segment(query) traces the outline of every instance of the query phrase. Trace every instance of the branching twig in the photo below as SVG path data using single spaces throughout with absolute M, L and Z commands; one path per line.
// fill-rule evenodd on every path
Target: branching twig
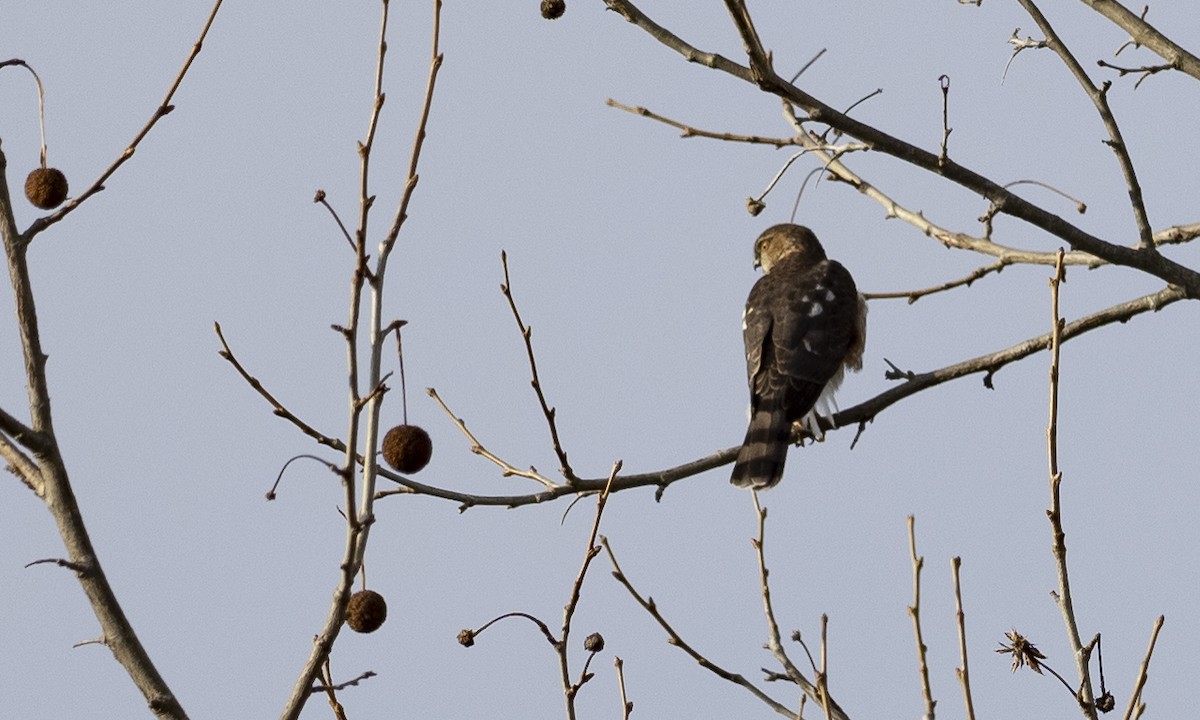
M 1150 50 L 1164 59 L 1181 71 L 1200 80 L 1200 59 L 1168 38 L 1147 22 L 1144 16 L 1139 17 L 1120 3 L 1109 0 L 1082 0 L 1092 9 L 1129 33 L 1133 42 Z
M 777 713 L 789 717 L 794 717 L 793 713 L 784 705 L 776 701 L 743 676 L 729 671 L 715 664 L 685 641 L 659 612 L 652 597 L 643 597 L 633 586 L 621 569 L 606 538 L 601 537 L 600 542 L 609 557 L 613 567 L 613 575 L 638 603 L 668 634 L 668 643 L 681 649 L 702 667 L 723 679 L 742 687 Z M 835 712 L 833 717 L 846 720 L 845 716 Z
M 471 647 L 478 636 L 493 624 L 505 618 L 516 617 L 527 619 L 535 624 L 555 650 L 559 661 L 560 677 L 568 720 L 576 720 L 575 698 L 581 687 L 594 676 L 587 671 L 592 659 L 603 647 L 603 638 L 595 633 L 583 643 L 590 654 L 578 681 L 572 682 L 570 675 L 569 652 L 569 641 L 575 612 L 581 597 L 583 584 L 592 561 L 601 549 L 596 543 L 601 520 L 609 494 L 608 486 L 597 497 L 596 511 L 589 535 L 587 547 L 581 567 L 575 578 L 564 610 L 560 635 L 556 637 L 545 622 L 530 614 L 522 612 L 510 612 L 493 619 L 477 629 L 463 629 L 458 636 L 459 643 L 466 647 Z M 609 486 L 623 464 L 618 460 L 611 469 L 608 480 Z
M 1105 82 L 1099 88 L 1094 84 L 1082 66 L 1076 59 L 1032 0 L 1017 0 L 1031 16 L 1045 36 L 1047 44 L 1060 58 L 1092 101 L 1109 135 L 1107 143 L 1115 153 L 1127 187 L 1130 203 L 1139 235 L 1138 249 L 1153 252 L 1155 247 L 1140 185 L 1126 144 L 1107 99 L 1107 92 L 1111 83 Z
M 806 677 L 790 659 L 783 644 L 778 624 L 775 617 L 768 578 L 769 574 L 765 560 L 765 530 L 767 509 L 760 505 L 758 493 L 754 491 L 752 495 L 757 518 L 758 537 L 753 541 L 757 557 L 760 581 L 760 592 L 763 600 L 764 612 L 768 628 L 768 641 L 767 648 L 783 668 L 787 679 L 800 687 L 805 696 L 817 702 L 822 702 L 822 697 L 817 686 Z
M 564 609 L 559 643 L 557 647 L 560 667 L 560 676 L 568 720 L 576 720 L 575 699 L 579 689 L 592 677 L 587 673 L 586 664 L 578 682 L 572 682 L 570 676 L 568 645 L 573 617 L 581 597 L 584 581 L 592 561 L 602 548 L 595 543 L 603 514 L 611 489 L 612 482 L 621 469 L 622 463 L 619 459 L 612 466 L 605 489 L 597 495 L 596 509 L 583 560 L 579 571 L 573 583 L 569 597 Z
M 1027 49 L 1042 49 L 1048 46 L 1046 40 L 1035 40 L 1028 36 L 1024 39 L 1019 38 L 1020 28 L 1015 28 L 1007 42 L 1015 47 L 1006 65 L 1003 73 L 1001 82 L 1003 83 L 1012 64 L 1018 54 Z
M 992 263 L 979 267 L 964 277 L 924 289 L 908 291 L 863 293 L 866 300 L 907 298 L 909 305 L 923 297 L 963 286 L 968 287 L 978 280 L 991 273 L 999 273 L 1014 262 L 1006 258 L 1002 258 Z
M 381 244 L 374 268 L 368 268 L 366 248 L 369 213 L 375 199 L 369 192 L 369 174 L 372 146 L 384 102 L 383 79 L 387 47 L 389 0 L 382 0 L 373 98 L 365 140 L 359 144 L 360 166 L 360 212 L 354 242 L 356 259 L 352 274 L 349 319 L 342 331 L 347 347 L 348 412 L 346 441 L 341 446 L 346 458 L 341 469 L 346 505 L 346 535 L 337 586 L 321 632 L 314 639 L 313 646 L 281 715 L 282 720 L 294 720 L 299 716 L 342 627 L 354 580 L 363 564 L 371 528 L 375 519 L 373 508 L 376 498 L 380 415 L 385 388 L 382 368 L 385 341 L 397 323 L 385 323 L 383 313 L 384 282 L 389 258 L 417 182 L 416 173 L 433 96 L 434 85 L 442 60 L 439 48 L 441 0 L 434 0 L 429 78 L 409 162 L 408 178 L 392 227 Z M 366 329 L 368 353 L 365 383 L 361 377 L 359 336 L 363 303 L 369 304 L 370 314 Z M 361 487 L 354 481 L 361 465 Z M 371 287 L 368 299 L 363 298 L 366 283 Z
M 1123 77 L 1128 74 L 1140 74 L 1141 76 L 1134 84 L 1134 89 L 1137 89 L 1144 80 L 1160 72 L 1178 68 L 1172 63 L 1148 66 L 1132 67 L 1124 67 L 1113 64 L 1101 59 L 1096 62 L 1101 67 L 1114 70 L 1118 72 L 1119 77 Z

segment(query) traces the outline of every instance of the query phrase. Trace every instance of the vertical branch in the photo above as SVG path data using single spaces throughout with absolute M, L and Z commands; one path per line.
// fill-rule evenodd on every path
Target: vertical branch
M 952 559 L 952 573 L 956 604 L 956 622 L 958 630 L 958 636 L 961 667 L 957 669 L 956 673 L 962 687 L 965 706 L 966 720 L 975 720 L 973 702 L 970 687 L 970 680 L 966 640 L 965 617 L 962 604 L 961 588 L 959 572 L 961 564 L 961 558 L 957 556 Z
M 1050 395 L 1047 434 L 1048 461 L 1051 491 L 1051 508 L 1046 512 L 1052 527 L 1054 555 L 1059 586 L 1056 598 L 1062 614 L 1075 661 L 1080 682 L 1077 698 L 1086 716 L 1093 719 L 1097 718 L 1089 667 L 1091 649 L 1084 647 L 1077 625 L 1070 588 L 1065 537 L 1063 528 L 1060 489 L 1062 478 L 1057 456 L 1057 424 L 1059 403 L 1060 351 L 1061 335 L 1064 322 L 1059 313 L 1059 289 L 1065 279 L 1064 252 L 1061 248 L 1058 252 L 1055 274 L 1050 281 L 1052 310 L 1051 359 L 1049 374 Z
M 917 555 L 915 535 L 915 519 L 914 515 L 908 515 L 907 522 L 913 581 L 913 604 L 907 608 L 913 623 L 923 695 L 926 709 L 924 716 L 925 720 L 934 720 L 936 701 L 932 696 L 929 678 L 929 670 L 927 662 L 927 647 L 924 643 L 920 621 L 920 576 L 923 568 L 924 558 Z
M 817 677 L 818 681 L 817 684 L 820 691 L 820 698 L 826 720 L 831 720 L 832 716 L 828 686 L 827 663 L 827 637 L 828 615 L 823 613 L 821 617 L 821 625 L 820 670 Z
M 431 104 L 434 81 L 443 56 L 438 52 L 441 1 L 434 0 L 433 47 L 430 76 L 417 136 L 410 159 L 410 172 L 397 221 L 382 245 L 374 272 L 369 268 L 366 250 L 369 214 L 375 198 L 368 190 L 371 152 L 384 100 L 383 79 L 387 48 L 389 0 L 382 0 L 382 4 L 373 100 L 366 138 L 358 147 L 360 158 L 360 216 L 353 242 L 356 256 L 352 280 L 348 323 L 341 331 L 347 344 L 349 405 L 345 460 L 341 470 L 345 491 L 347 529 L 339 582 L 322 631 L 315 639 L 312 651 L 294 686 L 281 717 L 290 720 L 299 716 L 340 631 L 355 578 L 365 557 L 370 528 L 374 521 L 373 508 L 376 481 L 379 416 L 386 387 L 382 384 L 382 364 L 387 333 L 382 318 L 382 301 L 387 261 L 408 202 L 416 185 L 415 172 Z M 368 281 L 371 289 L 368 334 L 369 354 L 365 395 L 362 391 L 358 338 L 362 319 L 363 292 Z M 362 436 L 362 487 L 356 486 L 357 454 Z
M 622 707 L 621 720 L 628 720 L 632 711 L 633 703 L 628 699 L 623 671 L 623 660 L 619 657 L 614 657 L 614 663 Z
M 103 187 L 102 182 L 133 155 L 134 149 L 160 119 L 173 109 L 169 104 L 196 57 L 222 3 L 216 0 L 183 67 L 177 74 L 161 105 L 127 148 L 93 186 L 52 215 L 35 220 L 23 234 L 17 231 L 6 175 L 6 159 L 0 151 L 0 227 L 14 299 L 16 321 L 23 352 L 30 417 L 30 429 L 14 439 L 32 453 L 30 458 L 20 455 L 13 444 L 4 442 L 5 456 L 17 456 L 16 466 L 43 500 L 54 519 L 68 556 L 59 563 L 75 571 L 76 577 L 91 606 L 102 633 L 102 641 L 129 676 L 157 718 L 186 719 L 186 712 L 155 666 L 130 623 L 107 578 L 85 524 L 53 426 L 49 383 L 45 372 L 47 356 L 41 345 L 37 308 L 26 254 L 33 238 Z M 46 147 L 43 134 L 43 161 Z
M 571 630 L 571 624 L 580 599 L 584 581 L 592 560 L 601 550 L 601 546 L 596 543 L 601 520 L 613 480 L 619 472 L 623 463 L 619 460 L 613 464 L 605 489 L 597 496 L 596 510 L 583 561 L 572 587 L 567 603 L 564 607 L 562 628 L 556 647 L 558 652 L 560 669 L 560 678 L 563 688 L 567 719 L 576 720 L 575 698 L 580 688 L 591 677 L 585 673 L 577 683 L 572 682 L 570 675 L 568 642 Z

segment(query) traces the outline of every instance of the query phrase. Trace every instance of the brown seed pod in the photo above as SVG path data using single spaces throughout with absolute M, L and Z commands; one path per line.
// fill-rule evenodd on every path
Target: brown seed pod
M 566 6 L 565 0 L 542 0 L 540 8 L 543 18 L 552 20 L 560 17 L 564 14 Z
M 378 629 L 384 622 L 387 616 L 387 605 L 383 596 L 373 590 L 362 590 L 353 594 L 349 601 L 346 619 L 346 624 L 353 630 L 360 633 L 371 633 Z
M 49 210 L 58 206 L 66 199 L 68 192 L 68 182 L 63 173 L 55 168 L 40 167 L 31 172 L 27 177 L 25 184 L 25 193 L 28 200 L 37 207 L 44 210 Z
M 403 424 L 392 428 L 386 433 L 382 445 L 383 456 L 388 465 L 400 473 L 415 473 L 427 466 L 432 454 L 432 442 L 427 432 L 419 426 Z
M 596 653 L 603 651 L 605 644 L 604 639 L 600 633 L 594 632 L 586 637 L 584 641 L 584 649 L 589 652 Z

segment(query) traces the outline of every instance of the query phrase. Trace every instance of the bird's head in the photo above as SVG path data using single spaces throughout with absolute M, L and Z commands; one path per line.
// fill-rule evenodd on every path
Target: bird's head
M 797 252 L 805 265 L 812 265 L 826 259 L 825 251 L 812 231 L 806 227 L 793 224 L 779 224 L 768 228 L 760 234 L 755 243 L 755 268 L 761 267 L 767 274 L 780 259 Z

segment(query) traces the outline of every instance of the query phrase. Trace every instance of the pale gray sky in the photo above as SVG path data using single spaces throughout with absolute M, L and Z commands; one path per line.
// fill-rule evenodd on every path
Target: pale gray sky
M 370 108 L 378 3 L 227 3 L 168 115 L 102 193 L 38 238 L 30 253 L 61 443 L 95 544 L 132 623 L 192 718 L 276 716 L 326 615 L 343 544 L 337 480 L 315 463 L 294 463 L 274 504 L 262 497 L 289 456 L 323 452 L 281 419 L 218 356 L 212 321 L 219 321 L 242 362 L 297 414 L 334 436 L 345 433 L 345 350 L 330 324 L 345 322 L 352 256 L 328 215 L 311 201 L 319 187 L 348 221 L 356 215 L 358 155 Z M 498 285 L 506 249 L 516 298 L 533 332 L 544 387 L 577 472 L 601 477 L 618 458 L 630 473 L 666 468 L 741 442 L 747 404 L 739 315 L 752 282 L 752 238 L 787 217 L 809 160 L 800 160 L 756 219 L 743 210 L 786 160 L 787 151 L 694 139 L 604 105 L 609 97 L 712 130 L 787 136 L 778 101 L 725 75 L 688 63 L 595 1 L 571 0 L 564 19 L 543 21 L 535 3 L 448 3 L 443 11 L 441 72 L 415 199 L 390 270 L 387 313 L 404 319 L 410 417 L 433 435 L 434 460 L 416 479 L 473 493 L 512 494 L 537 489 L 482 460 L 422 390 L 432 385 L 489 448 L 517 466 L 558 467 L 529 381 L 524 349 Z M 912 591 L 904 517 L 915 513 L 924 571 L 923 611 L 933 690 L 945 717 L 962 717 L 949 558 L 960 554 L 975 705 L 981 717 L 1072 716 L 1073 700 L 1053 678 L 1010 672 L 1007 659 L 992 652 L 1014 626 L 1038 644 L 1058 672 L 1075 675 L 1055 602 L 1045 444 L 1048 354 L 1039 354 L 999 372 L 990 391 L 974 376 L 917 395 L 881 413 L 851 452 L 852 430 L 791 453 L 784 482 L 769 494 L 768 555 L 779 622 L 816 643 L 821 613 L 829 613 L 831 691 L 852 717 L 917 717 L 923 712 L 908 606 Z M 1082 634 L 1103 633 L 1105 680 L 1123 710 L 1155 617 L 1167 615 L 1144 694 L 1152 716 L 1183 716 L 1193 705 L 1192 651 L 1200 637 L 1197 603 L 1197 309 L 1185 303 L 1073 340 L 1063 350 L 1060 462 L 1072 577 Z M 801 86 L 838 108 L 882 87 L 854 116 L 933 151 L 941 138 L 940 74 L 950 75 L 951 156 L 998 181 L 1043 180 L 1087 202 L 1087 215 L 1033 186 L 1019 192 L 1114 243 L 1137 239 L 1121 176 L 1091 102 L 1049 52 L 1022 53 L 1001 85 L 1014 28 L 1037 35 L 1015 3 L 945 3 L 754 3 L 756 23 L 784 75 L 827 47 Z M 557 627 L 592 521 L 590 500 L 561 520 L 568 502 L 505 511 L 408 496 L 381 501 L 368 555 L 369 584 L 389 599 L 390 619 L 375 635 L 343 634 L 332 657 L 335 679 L 379 675 L 340 695 L 351 717 L 562 717 L 554 652 L 530 623 L 504 620 L 464 650 L 454 635 L 508 611 L 528 611 Z M 0 58 L 24 58 L 46 83 L 49 158 L 80 192 L 120 153 L 159 102 L 203 23 L 207 2 L 0 3 Z M 726 467 L 670 486 L 659 504 L 647 488 L 613 496 L 602 525 L 631 580 L 712 661 L 757 681 L 769 658 L 752 546 L 755 523 L 750 496 L 729 486 Z M 0 694 L 12 718 L 139 717 L 145 703 L 101 646 L 71 647 L 99 634 L 86 600 L 68 571 L 25 562 L 62 554 L 54 524 L 36 497 L 13 477 L 0 484 Z M 873 301 L 865 369 L 843 385 L 843 408 L 886 390 L 886 361 L 920 372 L 1002 348 L 1050 329 L 1048 267 L 1012 267 L 973 286 L 918 301 Z M 602 555 L 588 578 L 573 637 L 601 631 L 608 643 L 579 699 L 582 718 L 619 716 L 612 655 L 621 656 L 635 717 L 771 717 L 766 706 L 688 660 L 614 580 Z M 959 277 L 990 260 L 939 246 L 845 185 L 824 182 L 807 190 L 798 214 L 867 291 L 918 289 Z M 1117 79 L 1109 96 L 1137 164 L 1154 229 L 1195 221 L 1197 83 L 1167 72 L 1141 84 Z M 428 61 L 429 3 L 394 2 L 385 107 L 373 159 L 374 238 L 389 225 L 403 179 Z M 897 200 L 954 230 L 976 233 L 985 202 L 880 154 L 853 157 L 848 164 Z M 28 72 L 0 71 L 0 133 L 13 189 L 37 162 L 36 98 Z M 644 11 L 697 46 L 743 62 L 740 43 L 721 4 L 646 2 Z M 1145 276 L 1109 268 L 1070 271 L 1061 304 L 1068 320 L 1160 287 Z M 1078 4 L 1045 9 L 1095 79 L 1125 35 Z M 22 416 L 26 397 L 10 293 L 0 298 L 0 407 Z M 1185 46 L 1200 33 L 1200 16 L 1164 2 L 1149 17 Z M 997 240 L 1051 252 L 1057 243 L 1028 225 L 998 218 Z M 1196 247 L 1170 247 L 1166 255 L 1196 268 Z M 325 700 L 314 697 L 304 717 L 329 717 Z M 797 695 L 776 683 L 767 689 L 793 706 Z M 386 417 L 400 420 L 399 393 L 391 394 Z M 18 199 L 21 228 L 38 215 Z M 1126 50 L 1130 66 L 1156 59 Z

